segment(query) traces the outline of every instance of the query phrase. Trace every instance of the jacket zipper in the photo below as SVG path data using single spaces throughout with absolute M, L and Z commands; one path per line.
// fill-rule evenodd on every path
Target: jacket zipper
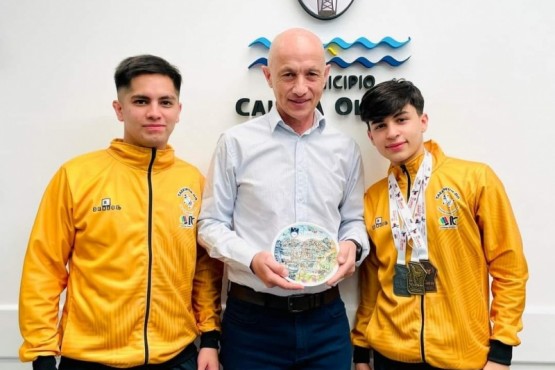
M 152 204 L 153 200 L 152 193 L 152 169 L 156 156 L 156 148 L 152 148 L 152 154 L 147 173 L 148 189 L 148 228 L 147 233 L 148 243 L 148 265 L 147 288 L 146 305 L 144 325 L 144 337 L 145 357 L 144 364 L 147 365 L 149 358 L 148 331 L 148 324 L 150 312 L 151 291 L 152 275 Z
M 420 344 L 421 356 L 423 363 L 426 363 L 426 360 L 424 344 L 424 295 L 420 296 L 421 321 Z M 406 202 L 408 202 L 410 196 L 411 184 L 411 177 L 404 163 L 401 168 L 407 178 L 407 187 Z

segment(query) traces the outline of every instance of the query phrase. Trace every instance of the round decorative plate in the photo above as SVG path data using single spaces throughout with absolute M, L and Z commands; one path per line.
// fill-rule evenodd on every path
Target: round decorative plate
M 337 258 L 339 247 L 337 240 L 325 229 L 317 225 L 309 223 L 294 223 L 281 230 L 276 237 L 272 245 L 272 254 L 276 260 L 287 267 L 289 273 L 287 280 L 307 286 L 315 286 L 324 283 L 332 277 L 338 269 Z

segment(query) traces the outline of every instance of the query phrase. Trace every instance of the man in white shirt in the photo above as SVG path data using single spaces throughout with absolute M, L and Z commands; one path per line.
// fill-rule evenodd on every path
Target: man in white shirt
M 358 146 L 353 139 L 327 125 L 324 116 L 316 109 L 331 67 L 326 64 L 321 39 L 305 29 L 289 29 L 277 36 L 271 45 L 267 66 L 262 70 L 276 97 L 275 107 L 267 114 L 227 130 L 219 140 L 208 176 L 199 223 L 199 240 L 211 256 L 226 262 L 230 287 L 223 321 L 220 357 L 225 370 L 266 369 L 350 369 L 351 355 L 348 318 L 336 283 L 354 273 L 356 264 L 368 254 L 369 244 L 363 220 L 362 202 L 364 189 L 361 158 Z M 275 260 L 271 252 L 273 240 L 282 229 L 296 222 L 316 224 L 328 231 L 339 241 L 338 270 L 326 283 L 308 287 L 287 279 L 289 272 L 286 267 Z

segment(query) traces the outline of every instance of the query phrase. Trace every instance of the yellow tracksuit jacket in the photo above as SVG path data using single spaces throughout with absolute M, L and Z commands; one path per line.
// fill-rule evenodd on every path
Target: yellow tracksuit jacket
M 481 369 L 487 361 L 490 340 L 499 341 L 506 345 L 514 346 L 520 343 L 517 334 L 522 328 L 521 318 L 525 303 L 525 285 L 528 275 L 521 239 L 512 209 L 502 183 L 487 165 L 446 157 L 435 142 L 426 142 L 425 147 L 433 156 L 432 175 L 425 192 L 426 218 L 429 259 L 437 269 L 437 292 L 429 292 L 422 296 L 401 297 L 393 293 L 393 278 L 397 255 L 391 231 L 387 177 L 372 186 L 365 193 L 365 221 L 373 247 L 370 255 L 362 264 L 360 274 L 361 301 L 356 316 L 352 339 L 355 346 L 374 349 L 392 360 L 410 363 L 426 362 L 435 367 L 447 369 Z M 401 167 L 391 167 L 406 200 L 408 180 Z M 406 168 L 413 182 L 424 155 L 406 164 Z M 490 306 L 489 272 L 492 279 L 491 291 L 493 298 Z M 411 247 L 408 243 L 406 261 L 410 260 Z
M 137 147 L 115 139 L 107 149 L 80 156 L 63 165 L 52 179 L 43 197 L 30 238 L 24 264 L 20 294 L 19 316 L 21 332 L 24 340 L 19 352 L 21 361 L 33 361 L 39 356 L 61 355 L 78 360 L 96 362 L 115 367 L 125 367 L 166 362 L 177 355 L 201 333 L 220 330 L 220 299 L 222 264 L 209 258 L 196 241 L 197 218 L 200 208 L 204 179 L 196 168 L 175 157 L 172 147 L 162 150 Z M 62 316 L 59 320 L 59 296 L 65 288 L 66 295 Z

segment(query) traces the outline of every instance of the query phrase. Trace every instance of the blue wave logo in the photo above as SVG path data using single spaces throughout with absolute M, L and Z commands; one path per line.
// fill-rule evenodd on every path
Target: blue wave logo
M 327 62 L 328 64 L 333 63 L 340 67 L 344 69 L 357 63 L 367 68 L 371 68 L 381 63 L 386 63 L 393 67 L 397 67 L 407 61 L 410 57 L 403 60 L 397 60 L 391 56 L 387 55 L 382 58 L 375 63 L 370 61 L 364 57 L 356 58 L 352 63 L 345 62 L 342 58 L 338 57 L 333 57 Z
M 348 49 L 354 46 L 360 45 L 370 50 L 375 48 L 381 45 L 386 45 L 392 48 L 397 49 L 405 45 L 411 41 L 410 37 L 405 41 L 400 42 L 388 36 L 380 40 L 379 42 L 375 43 L 371 41 L 364 37 L 361 37 L 350 43 L 345 42 L 342 38 L 337 37 L 333 39 L 329 42 L 323 45 L 326 49 L 334 44 L 338 46 L 343 49 Z
M 387 36 L 377 42 L 373 42 L 365 37 L 360 37 L 350 43 L 339 37 L 334 38 L 328 42 L 323 44 L 324 48 L 333 56 L 325 62 L 328 64 L 334 64 L 340 68 L 344 69 L 357 64 L 369 69 L 381 64 L 386 64 L 392 67 L 398 67 L 410 59 L 410 56 L 404 59 L 399 60 L 390 55 L 386 55 L 375 61 L 371 61 L 365 57 L 361 56 L 349 62 L 339 56 L 339 49 L 344 50 L 348 50 L 354 48 L 363 48 L 368 50 L 372 50 L 381 47 L 387 47 L 393 49 L 399 49 L 405 46 L 411 41 L 410 37 L 403 41 L 398 41 L 391 37 Z M 271 41 L 264 37 L 259 37 L 250 43 L 248 47 L 260 46 L 266 49 L 271 48 Z M 266 57 L 259 57 L 247 67 L 250 69 L 256 66 L 267 65 L 268 61 Z
M 264 37 L 259 37 L 261 38 L 258 38 L 249 44 L 249 47 L 257 45 L 261 45 L 265 47 L 267 49 L 269 49 L 271 45 L 271 41 Z

